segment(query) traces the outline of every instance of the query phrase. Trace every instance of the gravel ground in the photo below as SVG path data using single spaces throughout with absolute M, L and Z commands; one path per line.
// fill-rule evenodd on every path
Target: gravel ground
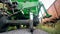
M 1 33 L 0 34 L 31 34 L 33 33 L 29 32 L 29 29 L 18 29 L 20 30 L 15 30 L 7 32 Z M 37 29 L 35 30 L 34 30 L 33 34 L 48 34 L 48 33 L 42 30 Z

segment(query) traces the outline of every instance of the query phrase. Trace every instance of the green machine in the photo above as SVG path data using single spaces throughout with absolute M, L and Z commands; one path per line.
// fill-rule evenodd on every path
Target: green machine
M 2 9 L 1 7 L 0 10 L 0 17 L 1 15 L 0 19 L 0 23 L 3 25 L 0 25 L 0 30 L 1 28 L 0 33 L 2 30 L 2 32 L 6 31 L 7 27 L 10 25 L 17 25 L 17 27 L 18 29 L 21 24 L 23 25 L 27 25 L 27 27 L 31 30 L 29 31 L 33 31 L 33 26 L 37 26 L 39 23 L 39 17 L 38 19 L 39 15 L 40 10 L 41 12 L 41 8 L 42 6 L 46 14 L 47 15 L 42 17 L 47 18 L 51 17 L 52 16 L 48 14 L 42 2 L 40 2 L 37 0 L 0 0 L 0 3 L 4 4 L 3 5 Z

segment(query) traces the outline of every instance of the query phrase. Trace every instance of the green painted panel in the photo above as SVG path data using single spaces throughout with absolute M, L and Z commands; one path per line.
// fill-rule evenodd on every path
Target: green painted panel
M 10 1 L 15 1 L 22 2 L 27 1 L 32 2 L 37 1 L 39 0 L 12 0 Z
M 17 1 L 18 4 L 16 8 L 22 10 L 18 15 L 18 16 L 22 17 L 20 16 L 24 15 L 25 18 L 29 18 L 29 13 L 31 12 L 36 15 L 38 15 L 41 8 L 42 6 L 46 14 L 46 16 L 50 16 L 49 15 L 46 10 L 42 2 L 37 1 L 39 0 L 11 0 L 11 2 L 16 2 Z M 26 1 L 26 2 L 25 3 L 25 1 Z M 28 9 L 29 9 L 29 10 L 28 11 Z M 23 10 L 23 13 L 22 12 Z M 11 13 L 11 12 L 10 11 L 10 13 Z

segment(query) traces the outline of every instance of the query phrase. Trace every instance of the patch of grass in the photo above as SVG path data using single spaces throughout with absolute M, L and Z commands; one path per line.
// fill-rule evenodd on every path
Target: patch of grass
M 60 34 L 60 21 L 58 21 L 55 28 L 56 30 L 55 34 L 56 32 L 56 34 Z
M 8 29 L 8 31 L 12 30 L 16 30 L 18 28 L 15 26 L 9 26 Z
M 37 27 L 39 29 L 41 29 L 49 33 L 50 34 L 55 32 L 52 31 L 56 30 L 54 28 L 42 25 L 43 24 L 39 24 Z
M 45 26 L 41 24 L 40 24 L 35 28 L 41 29 L 49 33 L 50 34 L 60 34 L 60 20 L 55 24 L 55 28 L 51 27 L 48 27 L 46 24 Z

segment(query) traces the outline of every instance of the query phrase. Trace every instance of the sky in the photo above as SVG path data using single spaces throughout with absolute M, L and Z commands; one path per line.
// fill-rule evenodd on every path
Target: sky
M 44 5 L 45 6 L 46 10 L 52 5 L 55 0 L 40 0 L 38 1 L 42 1 L 42 2 Z M 43 16 L 41 15 L 45 13 L 42 7 L 41 10 L 39 13 L 39 18 Z M 41 11 L 42 11 L 42 12 L 41 13 Z
M 55 0 L 40 0 L 38 1 L 42 1 L 46 9 L 48 9 Z

